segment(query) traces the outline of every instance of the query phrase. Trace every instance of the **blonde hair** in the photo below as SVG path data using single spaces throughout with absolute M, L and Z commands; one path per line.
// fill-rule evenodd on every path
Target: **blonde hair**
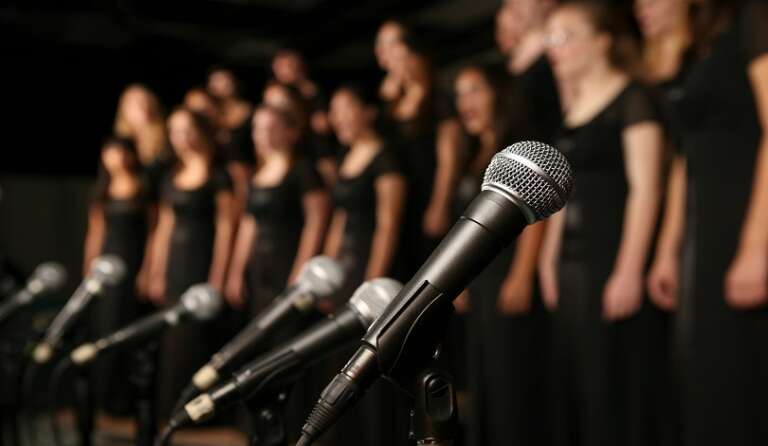
M 145 165 L 152 163 L 160 157 L 167 149 L 167 141 L 166 126 L 161 104 L 157 96 L 145 86 L 137 83 L 126 87 L 120 97 L 113 128 L 115 135 L 125 138 L 129 138 L 135 141 L 140 162 Z M 145 128 L 139 129 L 133 127 L 126 118 L 126 108 L 131 94 L 144 94 L 149 104 L 149 123 Z

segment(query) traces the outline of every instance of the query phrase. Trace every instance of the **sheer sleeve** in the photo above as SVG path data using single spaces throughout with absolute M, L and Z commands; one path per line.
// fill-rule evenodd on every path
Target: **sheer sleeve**
M 753 0 L 746 5 L 743 12 L 743 23 L 742 36 L 745 53 L 749 62 L 763 55 L 768 54 L 768 2 Z
M 299 180 L 300 190 L 302 194 L 312 191 L 323 189 L 324 183 L 319 173 L 314 166 L 314 164 L 307 160 L 302 160 L 297 166 L 297 172 L 299 176 Z
M 402 173 L 402 167 L 398 160 L 394 151 L 388 147 L 384 147 L 373 162 L 374 163 L 373 168 L 374 176 L 380 176 L 393 173 L 400 174 Z
M 653 100 L 651 95 L 646 88 L 638 84 L 633 84 L 630 88 L 626 95 L 623 105 L 622 114 L 623 127 L 627 127 L 644 122 L 660 122 L 661 120 L 658 103 Z
M 233 182 L 230 176 L 227 171 L 223 168 L 216 166 L 211 175 L 211 179 L 214 191 L 218 193 L 219 192 L 231 192 L 233 189 Z

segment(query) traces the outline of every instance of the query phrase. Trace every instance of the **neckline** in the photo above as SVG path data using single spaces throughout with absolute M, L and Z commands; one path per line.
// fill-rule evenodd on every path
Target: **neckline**
M 598 120 L 605 112 L 611 108 L 633 87 L 635 82 L 633 80 L 629 80 L 625 86 L 619 90 L 617 94 L 609 101 L 606 104 L 606 105 L 590 118 L 583 123 L 575 126 L 568 125 L 564 119 L 564 128 L 568 131 L 573 131 L 581 129 L 590 125 Z
M 371 159 L 365 167 L 355 176 L 346 176 L 341 173 L 341 167 L 339 167 L 339 171 L 338 180 L 343 180 L 350 181 L 358 179 L 364 176 L 367 171 L 371 168 L 378 158 L 383 152 L 385 149 L 383 145 L 382 145 L 377 152 Z M 343 165 L 343 159 L 342 162 Z

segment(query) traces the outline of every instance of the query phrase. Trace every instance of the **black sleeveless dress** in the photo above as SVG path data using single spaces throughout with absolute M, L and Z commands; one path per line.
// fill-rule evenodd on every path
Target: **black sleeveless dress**
M 768 412 L 764 409 L 768 396 L 768 352 L 764 342 L 768 337 L 768 310 L 738 311 L 727 305 L 724 295 L 724 278 L 736 252 L 751 193 L 761 132 L 755 98 L 747 74 L 747 68 L 752 61 L 768 53 L 768 3 L 753 1 L 743 6 L 728 29 L 714 43 L 710 52 L 693 67 L 684 85 L 684 94 L 679 110 L 683 126 L 682 147 L 687 160 L 687 206 L 679 314 L 679 330 L 683 364 L 683 436 L 685 445 L 768 445 Z
M 92 332 L 93 339 L 105 336 L 125 326 L 146 312 L 147 308 L 139 302 L 135 290 L 136 279 L 143 260 L 145 243 L 147 235 L 148 205 L 146 190 L 142 189 L 135 197 L 123 199 L 107 198 L 101 203 L 105 220 L 105 233 L 100 255 L 109 254 L 119 256 L 126 264 L 126 276 L 119 285 L 107 288 L 102 298 L 96 300 L 92 313 Z M 128 350 L 121 350 L 108 355 L 94 364 L 95 386 L 95 395 L 98 406 L 108 413 L 115 415 L 127 415 L 133 413 L 135 403 L 133 386 L 129 381 L 129 371 L 133 370 L 134 364 L 132 353 Z
M 336 207 L 345 211 L 347 216 L 342 243 L 338 257 L 346 272 L 346 279 L 337 306 L 343 305 L 365 279 L 365 273 L 370 255 L 372 240 L 376 224 L 376 198 L 375 182 L 379 177 L 389 174 L 401 174 L 400 164 L 391 148 L 383 147 L 366 168 L 356 177 L 339 177 L 333 191 L 333 198 Z M 409 404 L 406 399 L 395 386 L 383 380 L 378 380 L 359 403 L 341 419 L 334 431 L 324 438 L 323 445 L 344 445 L 391 446 L 408 444 L 407 435 Z M 356 349 L 357 345 L 353 349 L 348 350 L 338 356 L 335 370 L 337 372 Z
M 231 192 L 231 181 L 226 171 L 219 167 L 213 167 L 206 182 L 197 188 L 183 191 L 174 185 L 172 171 L 164 178 L 161 201 L 173 208 L 175 220 L 170 242 L 166 276 L 166 308 L 177 304 L 182 294 L 193 285 L 207 282 L 212 262 L 215 235 L 216 197 L 219 192 Z M 167 332 L 161 346 L 158 376 L 158 416 L 162 419 L 167 419 L 176 400 L 193 375 L 226 340 L 227 332 L 221 323 L 222 318 L 218 317 L 212 321 L 183 324 Z
M 604 287 L 613 269 L 621 240 L 628 185 L 626 176 L 622 133 L 627 127 L 644 122 L 659 122 L 658 113 L 649 93 L 637 83 L 631 83 L 590 122 L 576 128 L 565 128 L 558 142 L 558 148 L 567 155 L 574 169 L 575 186 L 565 211 L 565 223 L 558 268 L 560 296 L 558 309 L 552 316 L 551 410 L 555 445 L 610 446 L 622 444 L 628 446 L 650 444 L 649 421 L 654 408 L 650 396 L 654 382 L 647 368 L 653 351 L 661 346 L 651 345 L 654 311 L 646 298 L 639 314 L 620 322 L 605 322 L 602 317 Z

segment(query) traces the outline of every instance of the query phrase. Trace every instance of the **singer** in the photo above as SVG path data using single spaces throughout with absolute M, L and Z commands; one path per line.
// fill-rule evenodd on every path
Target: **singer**
M 125 263 L 126 275 L 119 285 L 106 288 L 104 296 L 96 301 L 90 319 L 91 337 L 102 337 L 128 324 L 142 314 L 143 310 L 136 296 L 146 296 L 145 281 L 138 280 L 147 268 L 144 256 L 148 227 L 150 223 L 150 209 L 148 201 L 148 185 L 142 172 L 135 146 L 130 139 L 111 138 L 105 142 L 102 149 L 99 173 L 89 214 L 89 222 L 84 251 L 84 274 L 88 275 L 93 259 L 100 255 L 109 254 L 118 256 Z M 99 363 L 94 373 L 95 385 L 94 392 L 98 408 L 112 415 L 127 415 L 133 412 L 134 406 L 131 387 L 127 378 L 132 367 L 129 353 L 121 352 Z
M 232 187 L 228 174 L 214 163 L 215 143 L 207 121 L 203 117 L 185 109 L 176 109 L 168 119 L 171 144 L 178 160 L 164 179 L 157 228 L 153 242 L 152 275 L 149 292 L 154 303 L 166 307 L 175 305 L 182 293 L 194 284 L 206 282 L 216 289 L 223 289 L 225 270 L 232 242 L 233 223 L 232 218 Z M 161 347 L 158 383 L 158 416 L 162 419 L 167 418 L 178 396 L 196 369 L 208 359 L 225 341 L 223 327 L 214 320 L 196 327 L 186 326 L 167 334 Z
M 576 180 L 572 197 L 564 211 L 554 216 L 548 225 L 541 257 L 541 279 L 545 302 L 553 312 L 552 412 L 555 445 L 580 444 L 597 446 L 653 444 L 649 434 L 651 375 L 647 370 L 652 347 L 648 341 L 654 328 L 651 310 L 645 297 L 644 276 L 655 231 L 660 200 L 661 165 L 664 137 L 656 109 L 648 92 L 630 77 L 629 71 L 634 55 L 626 25 L 611 7 L 596 1 L 574 1 L 559 7 L 548 20 L 548 53 L 557 77 L 573 89 L 558 145 L 572 163 Z

